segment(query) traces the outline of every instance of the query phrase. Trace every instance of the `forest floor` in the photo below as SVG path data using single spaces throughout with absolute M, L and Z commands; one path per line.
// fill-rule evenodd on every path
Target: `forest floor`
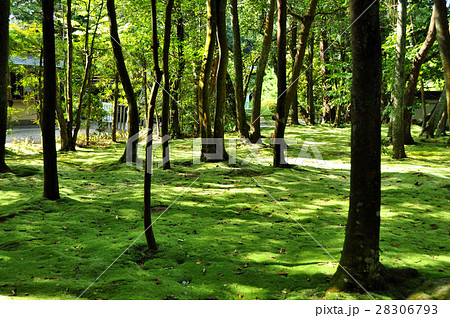
M 16 143 L 8 147 L 7 162 L 15 173 L 0 174 L 0 299 L 75 299 L 79 296 L 86 299 L 324 299 L 329 280 L 335 271 L 343 244 L 349 200 L 350 128 L 302 127 L 287 127 L 286 137 L 293 141 L 288 150 L 290 162 L 298 164 L 289 169 L 275 169 L 270 165 L 272 156 L 267 137 L 262 147 L 250 149 L 236 140 L 237 134 L 228 134 L 230 145 L 237 144 L 236 162 L 198 164 L 193 161 L 198 155 L 191 139 L 171 141 L 172 170 L 153 167 L 152 199 L 154 230 L 159 249 L 155 254 L 145 253 L 142 212 L 143 202 L 143 172 L 126 165 L 115 165 L 126 144 L 97 139 L 93 146 L 79 148 L 77 153 L 59 153 L 59 176 L 61 199 L 54 202 L 42 199 L 42 157 L 40 145 Z M 370 292 L 375 299 L 405 299 L 422 281 L 448 277 L 450 270 L 449 244 L 450 152 L 446 138 L 427 141 L 417 138 L 418 144 L 406 147 L 408 158 L 399 162 L 390 159 L 391 148 L 384 147 L 382 156 L 381 261 L 388 267 L 413 267 L 419 271 L 420 277 L 395 290 Z M 368 294 L 342 294 L 329 295 L 326 299 L 372 299 Z M 271 132 L 267 128 L 263 131 L 268 137 Z M 160 158 L 160 148 L 154 158 Z

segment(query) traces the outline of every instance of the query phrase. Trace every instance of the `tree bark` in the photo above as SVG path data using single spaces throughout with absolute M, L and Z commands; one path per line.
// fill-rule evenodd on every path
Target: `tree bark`
M 172 11 L 174 3 L 174 0 L 168 0 L 166 6 L 164 37 L 163 52 L 163 58 L 162 62 L 163 66 L 163 74 L 164 78 L 163 87 L 162 119 L 162 125 L 161 129 L 163 138 L 162 143 L 163 169 L 170 169 L 170 162 L 169 143 L 168 139 L 169 135 L 169 127 L 170 105 L 170 85 L 169 62 L 170 38 L 171 34 L 172 20 Z
M 245 109 L 245 100 L 243 82 L 243 70 L 242 59 L 241 42 L 239 21 L 238 12 L 237 0 L 231 0 L 231 17 L 232 25 L 233 47 L 233 57 L 235 73 L 235 97 L 236 103 L 237 123 L 237 127 L 240 134 L 240 139 L 249 138 L 249 127 L 247 123 Z
M 69 143 L 67 127 L 67 122 L 64 116 L 64 112 L 62 107 L 61 98 L 61 92 L 60 85 L 57 85 L 57 97 L 56 110 L 56 114 L 60 132 L 61 143 L 61 147 L 60 150 L 63 151 L 67 151 Z
M 173 98 L 171 102 L 171 110 L 172 126 L 171 124 L 172 134 L 177 138 L 182 138 L 179 116 L 179 111 L 178 106 L 180 94 L 181 84 L 183 73 L 186 64 L 185 61 L 183 48 L 185 37 L 184 22 L 182 13 L 181 12 L 177 20 L 177 33 L 178 43 L 177 47 L 178 61 L 178 66 L 177 70 L 176 79 L 174 83 L 173 92 Z
M 431 49 L 436 38 L 435 15 L 435 11 L 434 7 L 433 10 L 427 34 L 426 38 L 421 47 L 419 51 L 416 55 L 413 60 L 411 69 L 407 77 L 408 81 L 404 101 L 405 106 L 403 118 L 404 120 L 404 144 L 409 145 L 414 144 L 414 140 L 411 134 L 411 113 L 410 109 L 414 103 L 414 94 L 415 94 L 421 67 L 425 61 L 428 54 Z
M 226 102 L 226 77 L 228 61 L 228 45 L 226 27 L 226 10 L 227 0 L 216 0 L 217 12 L 217 37 L 219 49 L 219 63 L 217 75 L 216 110 L 214 124 L 214 133 L 216 152 L 219 156 L 213 161 L 226 161 L 229 157 L 225 149 L 224 136 L 224 125 Z M 220 146 L 220 150 L 216 148 Z
M 314 20 L 318 0 L 311 0 L 309 4 L 308 10 L 306 14 L 303 18 L 303 22 L 300 34 L 300 36 L 297 48 L 297 52 L 292 72 L 292 75 L 290 83 L 289 88 L 286 93 L 286 102 L 287 112 L 285 112 L 285 117 L 286 117 L 290 107 L 294 100 L 295 94 L 297 90 L 300 73 L 302 67 L 305 54 L 308 43 L 307 42 L 312 24 Z M 284 122 L 288 118 L 283 118 Z
M 379 17 L 379 3 L 371 0 L 350 0 L 350 10 L 352 25 L 353 76 L 351 97 L 352 103 L 351 113 L 352 119 L 350 203 L 344 246 L 338 269 L 332 279 L 330 291 L 335 291 L 359 289 L 361 284 L 364 288 L 374 288 L 382 286 L 383 279 L 381 274 L 382 266 L 379 260 L 380 206 L 381 194 L 381 116 L 380 112 L 382 59 Z M 346 271 L 350 273 L 358 283 L 351 279 Z M 367 10 L 361 19 L 356 20 L 362 13 Z
M 144 226 L 148 250 L 157 250 L 157 246 L 153 230 L 151 215 L 151 193 L 152 171 L 152 163 L 153 151 L 152 147 L 153 141 L 153 123 L 156 104 L 156 100 L 160 81 L 162 77 L 162 72 L 159 67 L 158 56 L 159 40 L 158 42 L 157 26 L 156 0 L 151 0 L 151 12 L 152 34 L 153 63 L 154 73 L 154 79 L 155 79 L 150 96 L 150 107 L 148 108 L 147 121 L 146 155 L 145 171 L 144 178 L 144 204 L 143 208 Z
M 436 132 L 436 137 L 446 136 L 446 134 L 445 132 L 447 128 L 448 122 L 448 114 L 446 109 L 445 109 L 439 122 L 438 125 Z
M 66 81 L 66 88 L 65 92 L 66 104 L 66 109 L 67 121 L 66 125 L 67 133 L 64 135 L 67 135 L 67 144 L 62 144 L 61 149 L 65 151 L 70 150 L 75 151 L 73 139 L 73 127 L 74 123 L 73 108 L 73 83 L 72 79 L 73 71 L 73 37 L 72 14 L 72 0 L 67 0 L 67 10 L 66 14 L 67 28 L 67 58 Z
M 438 126 L 440 120 L 446 110 L 446 105 L 447 97 L 445 89 L 444 89 L 437 104 L 431 113 L 430 117 L 426 122 L 425 126 L 419 136 L 421 137 L 430 138 L 435 138 L 434 134 Z M 425 117 L 424 120 L 425 122 Z
M 448 18 L 447 19 L 448 13 L 445 0 L 434 0 L 436 14 L 435 17 L 436 31 L 440 52 L 443 68 L 445 81 L 446 85 L 447 105 L 447 114 L 450 114 L 450 38 Z M 448 141 L 450 144 L 450 137 Z M 449 124 L 450 126 L 450 119 Z
M 119 75 L 116 71 L 115 76 L 115 82 L 114 80 L 115 85 L 114 92 L 113 111 L 112 133 L 112 140 L 113 142 L 117 142 L 117 134 L 118 114 L 118 108 L 119 88 Z
M 322 122 L 320 123 L 324 124 L 332 120 L 331 115 L 331 109 L 329 104 L 330 102 L 330 97 L 327 93 L 331 90 L 328 84 L 329 69 L 328 71 L 329 55 L 328 50 L 328 39 L 326 31 L 322 30 L 321 33 L 319 46 L 320 48 L 320 54 L 322 78 L 322 86 L 323 92 L 322 103 L 323 105 Z
M 311 32 L 309 40 L 308 64 L 308 70 L 306 71 L 307 85 L 307 102 L 308 120 L 310 125 L 315 125 L 315 118 L 314 95 L 314 83 L 313 74 L 314 52 L 314 34 L 315 33 Z
M 212 137 L 211 121 L 210 110 L 210 99 L 209 88 L 211 72 L 214 60 L 215 41 L 216 39 L 215 35 L 217 23 L 216 2 L 215 0 L 207 0 L 207 20 L 206 39 L 202 64 L 200 72 L 198 89 L 199 95 L 198 105 L 200 124 L 200 135 L 202 139 L 201 161 L 207 161 L 207 154 L 214 153 L 214 148 L 204 140 Z
M 59 192 L 57 166 L 57 155 L 55 141 L 55 123 L 56 101 L 56 64 L 55 49 L 54 26 L 53 14 L 54 14 L 54 0 L 42 0 L 43 20 L 43 47 L 44 69 L 44 101 L 42 109 L 41 118 L 42 141 L 43 149 L 44 175 L 44 189 L 43 193 L 44 197 L 50 200 L 56 200 L 60 198 Z
M 295 60 L 296 52 L 297 36 L 298 28 L 297 23 L 295 20 L 292 22 L 291 29 L 290 54 L 292 59 L 294 62 Z M 298 92 L 297 90 L 292 107 L 291 124 L 294 125 L 299 125 L 299 111 Z
M 288 165 L 284 156 L 284 152 L 287 146 L 284 140 L 284 134 L 286 125 L 286 121 L 288 109 L 286 102 L 286 15 L 287 7 L 286 0 L 277 0 L 278 17 L 277 28 L 277 46 L 278 50 L 277 57 L 277 93 L 278 97 L 275 118 L 275 130 L 273 136 L 273 147 L 274 151 L 273 156 L 273 163 L 274 167 L 287 167 Z
M 107 0 L 107 8 L 108 12 L 111 41 L 118 72 L 119 73 L 128 104 L 129 110 L 129 134 L 127 147 L 131 147 L 131 161 L 135 163 L 137 159 L 137 138 L 136 137 L 139 132 L 139 117 L 137 104 L 133 89 L 125 63 L 118 33 L 117 23 L 114 0 Z M 126 154 L 126 149 L 119 161 L 122 163 L 126 161 Z
M 5 148 L 7 128 L 7 119 L 8 97 L 8 71 L 9 49 L 9 23 L 10 5 L 10 1 L 2 1 L 0 4 L 0 44 L 1 42 L 0 51 L 0 173 L 6 172 L 10 170 L 5 161 L 6 150 Z
M 406 9 L 407 1 L 405 0 L 399 0 L 397 7 L 398 14 L 397 25 L 397 32 L 396 55 L 394 75 L 394 81 L 393 104 L 394 107 L 392 121 L 392 127 L 393 159 L 401 159 L 406 157 L 404 142 L 404 111 L 405 107 L 404 103 L 405 81 L 405 65 L 406 43 L 406 23 L 407 7 Z

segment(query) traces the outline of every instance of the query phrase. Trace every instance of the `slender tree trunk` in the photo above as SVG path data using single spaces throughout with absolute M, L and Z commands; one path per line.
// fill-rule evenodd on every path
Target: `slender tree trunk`
M 314 20 L 318 0 L 311 0 L 309 4 L 308 10 L 306 14 L 303 18 L 303 22 L 300 34 L 299 41 L 297 48 L 297 52 L 292 72 L 292 75 L 289 87 L 286 93 L 286 102 L 287 112 L 284 113 L 287 118 L 288 111 L 294 100 L 295 94 L 297 90 L 298 85 L 298 81 L 303 63 L 304 58 L 307 46 L 307 42 L 312 24 Z M 286 121 L 286 118 L 283 119 Z
M 277 32 L 277 46 L 278 50 L 277 59 L 277 91 L 278 98 L 275 119 L 275 130 L 273 136 L 274 148 L 273 163 L 274 167 L 283 167 L 287 166 L 287 162 L 285 161 L 284 152 L 286 148 L 286 144 L 284 140 L 284 131 L 285 131 L 288 108 L 286 104 L 286 24 L 286 13 L 287 7 L 286 0 L 277 0 L 278 15 Z
M 228 72 L 227 71 L 226 77 L 226 81 L 227 101 L 227 105 L 230 109 L 231 114 L 232 114 L 234 125 L 234 129 L 236 132 L 238 124 L 237 115 L 236 97 L 235 88 L 231 78 Z
M 425 92 L 423 78 L 421 78 L 421 98 L 422 112 L 423 116 L 422 125 L 423 130 L 426 126 L 426 121 L 427 113 L 426 109 Z
M 198 89 L 199 87 L 199 101 L 198 99 L 200 126 L 200 133 L 202 140 L 201 161 L 208 161 L 207 154 L 214 153 L 214 148 L 204 139 L 212 138 L 211 120 L 210 111 L 210 99 L 209 88 L 211 72 L 214 60 L 215 40 L 215 36 L 217 23 L 216 2 L 215 0 L 207 0 L 207 22 L 206 39 L 202 64 L 200 72 Z
M 381 197 L 381 116 L 380 112 L 382 59 L 379 17 L 379 3 L 371 0 L 350 0 L 350 6 L 352 38 L 353 63 L 352 100 L 351 181 L 350 188 L 350 204 L 344 246 L 338 268 L 331 282 L 332 291 L 359 289 L 358 283 L 365 288 L 380 287 L 383 280 L 380 274 L 382 266 L 379 260 L 380 205 Z M 356 279 L 357 283 L 350 278 L 346 272 L 347 271 Z M 362 13 L 367 10 L 362 19 L 356 20 Z
M 86 124 L 86 141 L 87 145 L 89 145 L 90 139 L 90 129 L 91 119 L 90 121 L 91 114 L 92 94 L 92 74 L 90 74 L 88 82 L 88 96 L 87 105 Z
M 263 41 L 260 57 L 257 68 L 256 73 L 253 96 L 252 111 L 250 130 L 250 140 L 255 143 L 261 138 L 260 122 L 261 110 L 261 103 L 262 89 L 263 81 L 268 60 L 272 41 L 273 26 L 275 11 L 276 0 L 269 0 L 269 7 L 267 16 Z
M 64 114 L 61 101 L 61 90 L 60 85 L 57 85 L 57 93 L 56 114 L 59 127 L 61 142 L 61 146 L 60 151 L 64 151 L 68 150 L 69 146 L 68 134 L 67 127 L 67 122 L 64 116 Z
M 216 0 L 217 16 L 217 37 L 219 49 L 219 62 L 217 74 L 216 110 L 214 124 L 214 132 L 213 136 L 215 139 L 215 143 L 217 158 L 213 161 L 226 161 L 229 157 L 225 149 L 224 136 L 224 126 L 226 102 L 226 77 L 228 61 L 228 45 L 226 27 L 226 10 L 227 0 Z
M 405 65 L 406 43 L 406 25 L 407 7 L 406 9 L 407 1 L 405 0 L 399 0 L 397 7 L 398 14 L 397 25 L 397 34 L 396 55 L 394 77 L 394 90 L 393 94 L 394 106 L 392 121 L 392 127 L 393 131 L 392 135 L 393 151 L 393 159 L 401 159 L 406 157 L 404 142 L 404 111 L 405 107 L 404 103 L 405 81 Z
M 327 50 L 328 48 L 328 39 L 326 31 L 322 29 L 321 33 L 319 45 L 320 49 L 320 58 L 322 65 L 321 64 L 323 94 L 322 101 L 323 106 L 322 121 L 321 123 L 324 124 L 331 120 L 330 96 L 329 95 L 330 88 L 328 84 L 329 70 L 328 71 L 329 58 L 329 54 Z
M 156 100 L 160 81 L 162 77 L 162 72 L 159 67 L 158 56 L 159 40 L 158 42 L 157 25 L 156 0 L 151 0 L 152 37 L 153 59 L 154 75 L 155 79 L 150 96 L 150 106 L 148 110 L 147 119 L 146 157 L 144 181 L 144 204 L 143 208 L 144 224 L 147 246 L 151 250 L 157 250 L 157 244 L 154 235 L 151 217 L 151 192 L 152 170 L 152 161 L 153 153 L 152 149 L 153 139 L 153 123 L 156 104 Z
M 435 17 L 436 29 L 437 36 L 443 68 L 445 81 L 446 85 L 447 105 L 447 114 L 450 114 L 450 38 L 448 18 L 447 19 L 448 13 L 445 0 L 434 0 L 435 7 L 436 13 Z M 450 143 L 450 139 L 449 137 L 448 143 Z M 450 119 L 449 124 L 450 126 Z
M 311 32 L 309 41 L 308 64 L 308 70 L 306 71 L 307 85 L 307 109 L 309 117 L 309 125 L 315 125 L 315 118 L 314 95 L 314 89 L 313 91 L 314 85 L 313 73 L 314 53 L 314 34 L 315 33 Z
M 440 120 L 446 110 L 446 105 L 447 97 L 445 89 L 444 89 L 437 104 L 431 113 L 430 117 L 426 122 L 425 126 L 419 136 L 421 137 L 430 138 L 434 138 L 434 134 L 438 126 Z M 425 122 L 425 117 L 424 120 Z
M 6 150 L 5 148 L 7 128 L 7 119 L 8 97 L 8 71 L 9 49 L 9 23 L 10 5 L 10 1 L 2 1 L 0 4 L 0 44 L 1 42 L 0 51 L 0 173 L 2 173 L 10 170 L 5 161 Z
M 170 169 L 170 163 L 169 142 L 167 138 L 169 137 L 169 127 L 170 105 L 170 85 L 169 62 L 170 38 L 171 34 L 172 20 L 172 12 L 174 0 L 168 0 L 166 5 L 165 26 L 164 34 L 163 57 L 163 72 L 164 78 L 163 87 L 162 119 L 162 128 L 161 128 L 163 137 L 162 144 L 163 170 Z
M 44 79 L 44 101 L 41 116 L 41 123 L 44 167 L 44 189 L 43 194 L 45 198 L 52 200 L 56 200 L 60 198 L 59 192 L 57 166 L 57 155 L 55 141 L 55 123 L 56 101 L 56 64 L 55 49 L 54 26 L 53 14 L 54 14 L 54 0 L 42 0 L 43 20 L 43 35 Z
M 67 28 L 67 53 L 66 86 L 65 94 L 66 104 L 66 108 L 67 122 L 66 127 L 67 131 L 65 135 L 67 135 L 67 145 L 62 145 L 62 150 L 69 150 L 74 151 L 75 149 L 71 147 L 74 145 L 73 140 L 73 127 L 74 123 L 73 108 L 73 84 L 72 80 L 73 70 L 73 37 L 72 14 L 72 0 L 67 0 L 67 10 L 66 14 Z
M 181 128 L 180 125 L 178 104 L 180 95 L 181 83 L 184 69 L 186 64 L 185 61 L 183 48 L 184 44 L 185 36 L 184 23 L 183 16 L 181 12 L 180 14 L 177 20 L 177 33 L 178 43 L 177 47 L 178 61 L 177 77 L 174 83 L 173 92 L 173 98 L 171 102 L 171 110 L 172 124 L 171 128 L 172 130 L 172 134 L 177 138 L 182 138 Z
M 297 23 L 295 20 L 292 22 L 291 31 L 290 53 L 292 60 L 295 60 L 296 53 L 297 35 L 298 30 Z M 297 90 L 292 107 L 292 111 L 291 122 L 292 125 L 298 125 L 300 124 L 298 119 L 299 117 L 298 109 L 299 107 L 298 96 L 298 92 Z
M 131 147 L 131 161 L 136 163 L 137 157 L 137 137 L 139 133 L 139 117 L 137 104 L 132 85 L 127 71 L 119 38 L 117 24 L 114 0 L 107 0 L 107 8 L 108 12 L 111 42 L 113 49 L 118 72 L 120 76 L 123 88 L 128 102 L 129 112 L 129 137 L 127 147 Z M 119 162 L 124 162 L 127 160 L 126 155 L 126 149 Z
M 404 144 L 409 145 L 414 144 L 414 140 L 411 135 L 411 113 L 410 109 L 414 103 L 414 95 L 416 91 L 417 84 L 420 73 L 421 68 L 426 59 L 426 58 L 434 43 L 436 38 L 435 15 L 435 11 L 434 7 L 430 22 L 426 38 L 421 47 L 419 51 L 414 58 L 411 69 L 407 77 L 408 81 L 405 96 L 404 102 L 405 106 L 403 118 L 404 120 Z
M 117 134 L 118 114 L 118 108 L 119 88 L 119 75 L 116 71 L 115 76 L 115 83 L 114 94 L 113 109 L 113 113 L 112 132 L 112 140 L 113 142 L 117 142 Z M 147 120 L 148 122 L 148 117 Z
M 237 124 L 238 129 L 241 138 L 249 138 L 249 127 L 246 120 L 245 105 L 245 98 L 243 88 L 243 70 L 242 61 L 241 42 L 237 0 L 231 0 L 231 17 L 232 23 L 233 45 L 233 55 L 235 74 L 235 96 L 236 102 Z

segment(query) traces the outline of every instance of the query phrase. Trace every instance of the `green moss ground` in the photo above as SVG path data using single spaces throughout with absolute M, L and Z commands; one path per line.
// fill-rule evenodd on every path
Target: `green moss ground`
M 291 158 L 298 155 L 305 139 L 312 139 L 326 162 L 320 165 L 310 160 L 291 169 L 275 169 L 270 166 L 271 150 L 267 145 L 260 148 L 261 165 L 255 160 L 244 166 L 238 165 L 250 152 L 238 142 L 237 165 L 207 163 L 192 166 L 192 140 L 175 140 L 171 144 L 173 170 L 167 171 L 154 167 L 152 205 L 171 206 L 162 216 L 162 207 L 152 217 L 159 218 L 153 227 L 160 251 L 153 255 L 144 254 L 145 239 L 142 235 L 125 254 L 118 258 L 124 250 L 142 234 L 143 173 L 124 165 L 115 167 L 115 162 L 122 153 L 124 144 L 106 144 L 99 148 L 83 148 L 75 153 L 59 154 L 59 179 L 62 199 L 55 202 L 42 199 L 42 157 L 37 148 L 29 145 L 15 145 L 9 148 L 7 162 L 17 173 L 0 174 L 0 298 L 49 299 L 75 299 L 112 263 L 117 260 L 82 297 L 89 299 L 162 299 L 173 296 L 179 299 L 322 299 L 328 286 L 327 282 L 336 270 L 334 260 L 313 241 L 291 217 L 296 219 L 338 261 L 343 243 L 348 206 L 350 150 L 349 145 L 349 128 L 303 127 L 288 127 L 286 135 L 299 141 L 288 149 Z M 450 270 L 449 245 L 450 151 L 444 138 L 406 147 L 408 158 L 402 161 L 391 161 L 388 147 L 383 155 L 381 253 L 382 263 L 392 267 L 415 267 L 422 276 L 410 282 L 407 288 L 372 293 L 377 299 L 402 299 L 424 280 L 447 277 Z M 330 295 L 334 299 L 370 299 L 369 295 L 351 294 Z

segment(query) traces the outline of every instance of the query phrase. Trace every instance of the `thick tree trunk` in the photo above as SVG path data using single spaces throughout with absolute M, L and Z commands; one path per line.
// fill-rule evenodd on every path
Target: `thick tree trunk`
M 170 162 L 169 143 L 168 139 L 169 135 L 169 127 L 170 105 L 170 85 L 169 62 L 170 38 L 171 34 L 172 20 L 172 12 L 174 0 L 168 0 L 166 6 L 164 37 L 163 52 L 163 73 L 164 77 L 163 88 L 162 119 L 162 125 L 161 129 L 163 138 L 162 143 L 163 169 L 170 169 Z
M 224 138 L 224 126 L 226 102 L 226 77 L 228 61 L 228 47 L 226 27 L 226 8 L 227 0 L 216 0 L 217 4 L 217 37 L 219 49 L 219 62 L 217 74 L 217 87 L 216 108 L 214 124 L 214 135 L 217 158 L 213 161 L 226 161 L 229 157 L 225 149 Z
M 148 108 L 147 121 L 146 157 L 144 180 L 144 204 L 143 208 L 144 224 L 147 246 L 151 250 L 157 250 L 157 246 L 153 230 L 151 215 L 151 192 L 152 170 L 152 163 L 153 151 L 152 147 L 153 141 L 153 123 L 157 99 L 157 95 L 160 81 L 162 77 L 162 72 L 159 67 L 158 56 L 159 40 L 158 42 L 157 26 L 156 0 L 151 0 L 151 10 L 152 32 L 153 65 L 154 69 L 154 79 L 155 79 L 150 96 L 150 107 Z
M 446 110 L 447 95 L 445 90 L 444 89 L 437 104 L 431 113 L 430 117 L 426 122 L 425 126 L 419 136 L 421 137 L 430 138 L 434 138 L 434 134 L 443 115 Z M 424 120 L 425 122 L 425 117 Z
M 117 24 L 114 0 L 107 0 L 107 8 L 108 12 L 111 42 L 118 71 L 127 100 L 129 109 L 129 134 L 127 148 L 131 146 L 131 162 L 136 162 L 137 158 L 137 145 L 139 129 L 139 117 L 137 104 L 132 85 L 127 71 L 119 38 Z M 123 163 L 127 160 L 126 155 L 127 151 L 126 149 L 119 161 Z
M 394 75 L 394 84 L 393 101 L 394 107 L 392 121 L 392 127 L 393 159 L 401 159 L 406 157 L 404 142 L 404 125 L 403 127 L 404 119 L 404 111 L 405 107 L 404 103 L 405 81 L 405 65 L 406 43 L 406 20 L 407 10 L 406 6 L 407 4 L 406 0 L 399 0 L 397 7 L 398 14 L 397 25 L 397 32 L 396 55 Z
M 9 25 L 10 3 L 9 1 L 2 1 L 0 4 L 0 41 L 1 45 L 0 50 L 0 173 L 2 173 L 10 170 L 5 161 L 6 150 L 5 148 L 7 128 L 7 119 L 8 97 L 8 71 L 9 49 Z
M 410 109 L 414 103 L 414 97 L 420 73 L 421 68 L 428 54 L 431 49 L 436 38 L 435 15 L 435 11 L 434 7 L 430 22 L 426 38 L 421 47 L 419 51 L 416 55 L 413 60 L 411 69 L 407 77 L 408 81 L 404 101 L 405 106 L 403 118 L 404 122 L 404 144 L 409 145 L 414 144 L 414 140 L 411 134 L 411 113 Z
M 382 266 L 379 259 L 380 208 L 381 192 L 381 116 L 380 112 L 382 59 L 379 17 L 379 3 L 371 0 L 351 0 L 350 7 L 352 26 L 353 77 L 352 88 L 352 116 L 351 167 L 350 204 L 344 246 L 338 269 L 331 282 L 332 291 L 359 289 L 361 285 L 365 288 L 374 288 L 383 286 L 383 279 L 381 275 Z M 355 20 L 363 14 L 364 10 L 368 10 L 361 19 Z M 348 276 L 347 272 L 351 273 L 352 277 Z
M 436 132 L 436 137 L 446 136 L 446 134 L 445 132 L 447 128 L 448 124 L 448 114 L 446 109 L 445 109 L 439 122 L 438 125 Z
M 329 64 L 328 41 L 328 39 L 326 31 L 322 30 L 321 33 L 319 46 L 320 50 L 320 58 L 322 65 L 321 64 L 323 94 L 322 101 L 323 106 L 322 121 L 321 123 L 324 124 L 331 120 L 331 109 L 329 104 L 330 102 L 330 97 L 328 94 L 330 88 L 328 84 L 328 80 L 329 72 L 327 64 Z
M 231 0 L 231 18 L 232 24 L 233 46 L 233 57 L 235 73 L 235 95 L 236 103 L 237 123 L 237 127 L 240 134 L 240 138 L 249 138 L 249 127 L 246 120 L 245 105 L 244 106 L 245 100 L 243 84 L 243 70 L 242 61 L 241 42 L 238 12 L 237 0 Z
M 273 163 L 274 167 L 284 167 L 288 166 L 284 156 L 284 152 L 286 148 L 286 144 L 284 138 L 288 108 L 286 102 L 286 15 L 287 7 L 286 0 L 277 0 L 278 15 L 277 30 L 277 46 L 278 50 L 277 59 L 278 59 L 277 66 L 277 95 L 278 95 L 275 119 L 275 130 L 273 136 L 273 146 L 274 150 L 273 157 Z
M 260 122 L 261 110 L 261 106 L 262 86 L 272 41 L 274 15 L 276 0 L 269 0 L 269 7 L 267 16 L 263 41 L 260 57 L 257 68 L 256 73 L 253 96 L 252 111 L 250 130 L 250 140 L 255 143 L 261 138 Z
M 303 65 L 303 61 L 308 43 L 307 42 L 312 24 L 314 20 L 318 0 L 311 0 L 309 4 L 308 10 L 306 14 L 303 18 L 303 22 L 301 30 L 298 44 L 297 48 L 297 52 L 292 72 L 292 75 L 289 87 L 286 93 L 286 102 L 287 112 L 285 112 L 285 117 L 287 117 L 288 112 L 294 100 L 298 85 L 298 81 L 300 74 L 301 69 Z M 283 119 L 286 121 L 286 118 Z
M 113 109 L 113 113 L 112 132 L 112 140 L 113 142 L 117 142 L 117 134 L 118 114 L 118 108 L 119 88 L 119 75 L 116 71 L 115 76 L 115 83 L 114 94 Z
M 215 149 L 204 139 L 212 138 L 211 120 L 210 111 L 210 100 L 209 87 L 212 68 L 214 60 L 215 41 L 216 39 L 215 35 L 217 23 L 216 0 L 207 0 L 207 22 L 206 39 L 202 64 L 200 72 L 198 89 L 199 95 L 198 105 L 200 124 L 200 133 L 202 140 L 201 161 L 208 161 L 208 154 L 213 153 Z
M 436 31 L 440 52 L 443 68 L 446 85 L 447 105 L 447 113 L 450 114 L 450 36 L 448 18 L 447 19 L 448 13 L 445 0 L 434 0 L 435 8 L 436 12 L 435 19 L 436 27 Z M 448 141 L 450 144 L 450 137 Z M 450 126 L 450 120 L 449 123 Z
M 314 95 L 314 83 L 313 74 L 314 52 L 314 34 L 312 31 L 309 39 L 308 62 L 308 70 L 306 71 L 307 85 L 307 102 L 308 120 L 310 125 L 315 125 L 315 118 Z
M 43 40 L 44 74 L 44 101 L 41 114 L 41 123 L 44 169 L 44 189 L 43 194 L 45 198 L 52 200 L 56 200 L 60 198 L 59 192 L 57 166 L 57 155 L 55 141 L 55 122 L 56 100 L 56 64 L 55 49 L 54 26 L 53 14 L 54 14 L 54 0 L 42 0 L 43 20 Z

